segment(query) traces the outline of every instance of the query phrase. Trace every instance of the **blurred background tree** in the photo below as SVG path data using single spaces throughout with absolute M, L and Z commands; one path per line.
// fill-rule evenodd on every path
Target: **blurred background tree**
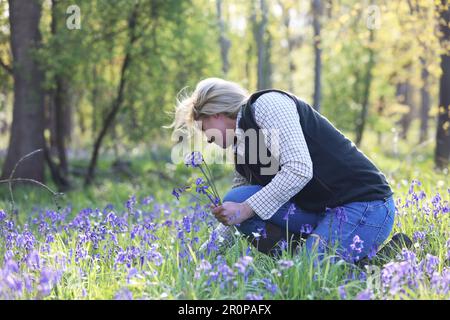
M 160 127 L 171 120 L 165 112 L 173 110 L 178 92 L 187 86 L 191 90 L 199 80 L 208 77 L 221 77 L 238 82 L 252 92 L 271 87 L 290 91 L 311 104 L 364 149 L 371 148 L 398 157 L 399 140 L 407 148 L 404 154 L 434 157 L 434 167 L 447 173 L 450 150 L 449 115 L 450 70 L 449 53 L 449 3 L 445 0 L 367 1 L 337 0 L 114 0 L 0 0 L 0 161 L 3 179 L 8 178 L 17 160 L 37 148 L 42 151 L 25 160 L 18 166 L 14 176 L 31 178 L 44 182 L 47 168 L 52 181 L 62 192 L 77 187 L 76 177 L 81 178 L 84 185 L 93 184 L 99 169 L 99 159 L 112 157 L 112 167 L 123 172 L 129 172 L 133 156 L 148 155 L 150 160 L 170 162 L 170 133 Z M 74 4 L 80 11 L 80 28 L 70 29 L 67 23 L 74 13 L 67 9 Z M 374 134 L 377 140 L 372 140 L 367 134 Z

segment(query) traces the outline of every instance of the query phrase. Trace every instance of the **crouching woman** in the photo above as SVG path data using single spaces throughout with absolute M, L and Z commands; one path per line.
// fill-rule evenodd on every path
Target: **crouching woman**
M 238 84 L 218 78 L 209 78 L 199 82 L 192 94 L 179 102 L 175 112 L 175 118 L 172 127 L 176 130 L 192 126 L 199 128 L 206 136 L 208 140 L 223 148 L 233 147 L 235 157 L 235 172 L 234 185 L 224 198 L 220 206 L 212 207 L 212 212 L 220 223 L 214 232 L 223 238 L 222 246 L 230 245 L 236 228 L 247 237 L 260 251 L 270 255 L 278 255 L 285 244 L 293 240 L 305 239 L 304 248 L 309 252 L 316 250 L 324 254 L 327 249 L 356 261 L 373 253 L 388 237 L 392 231 L 396 209 L 393 199 L 393 193 L 384 175 L 366 155 L 360 150 L 326 118 L 301 99 L 291 93 L 275 89 L 262 90 L 250 94 Z

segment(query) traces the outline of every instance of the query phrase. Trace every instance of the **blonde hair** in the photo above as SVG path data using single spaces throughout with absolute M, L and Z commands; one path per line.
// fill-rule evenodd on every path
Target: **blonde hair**
M 195 90 L 191 94 L 187 94 L 184 87 L 178 94 L 175 112 L 173 113 L 174 119 L 172 123 L 164 128 L 173 128 L 172 139 L 181 131 L 190 135 L 193 133 L 193 128 L 196 129 L 195 122 L 199 120 L 201 116 L 210 116 L 216 114 L 223 114 L 231 118 L 236 118 L 238 112 L 242 104 L 246 103 L 249 96 L 249 92 L 237 83 L 214 77 L 201 80 L 196 86 Z

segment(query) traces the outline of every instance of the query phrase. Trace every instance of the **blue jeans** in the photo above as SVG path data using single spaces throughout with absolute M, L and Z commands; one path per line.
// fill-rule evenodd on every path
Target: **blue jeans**
M 392 195 L 384 200 L 378 200 L 366 202 L 354 202 L 320 213 L 309 212 L 297 207 L 292 215 L 285 216 L 292 202 L 286 202 L 269 220 L 263 220 L 256 215 L 236 226 L 241 233 L 251 236 L 253 232 L 262 234 L 267 221 L 285 230 L 288 228 L 289 232 L 306 235 L 305 249 L 311 254 L 314 250 L 323 254 L 328 248 L 343 257 L 355 261 L 367 256 L 371 257 L 389 236 L 393 228 L 395 213 L 395 204 Z M 222 201 L 243 202 L 263 187 L 259 185 L 247 185 L 231 189 Z

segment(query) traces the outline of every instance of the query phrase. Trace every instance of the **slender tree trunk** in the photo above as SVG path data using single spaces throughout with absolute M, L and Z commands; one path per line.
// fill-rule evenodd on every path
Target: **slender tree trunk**
M 428 137 L 428 131 L 429 113 L 430 107 L 431 101 L 430 103 L 429 82 L 429 73 L 426 67 L 426 63 L 425 59 L 421 58 L 422 72 L 421 70 L 422 86 L 420 91 L 421 95 L 421 104 L 420 119 L 421 117 L 420 132 L 419 143 L 426 141 Z
M 320 111 L 321 97 L 321 79 L 322 63 L 321 32 L 321 24 L 320 20 L 323 12 L 323 5 L 321 0 L 312 0 L 313 23 L 314 39 L 314 55 L 315 59 L 314 66 L 314 90 L 313 107 L 318 111 Z
M 379 99 L 378 103 L 377 112 L 377 116 L 380 120 L 384 115 L 384 112 L 386 105 L 384 96 L 381 96 Z M 377 144 L 380 145 L 382 144 L 383 131 L 379 129 L 377 129 Z
M 402 140 L 407 140 L 408 133 L 413 119 L 416 111 L 415 105 L 413 99 L 413 88 L 408 80 L 397 84 L 397 90 L 396 94 L 398 102 L 399 102 L 407 106 L 409 109 L 401 118 L 397 124 L 401 126 L 401 130 L 399 136 Z
M 364 88 L 362 105 L 362 109 L 359 120 L 357 124 L 356 136 L 356 140 L 355 144 L 360 147 L 362 140 L 364 131 L 368 113 L 370 97 L 370 93 L 372 78 L 372 71 L 374 64 L 374 51 L 371 47 L 368 50 L 369 57 L 369 61 L 367 65 L 367 69 L 365 78 L 364 83 Z M 372 28 L 370 31 L 370 43 L 373 43 L 374 39 L 374 32 Z
M 41 46 L 41 37 L 39 29 L 39 24 L 41 16 L 41 1 L 35 0 L 9 0 L 9 17 L 11 32 L 11 45 L 13 57 L 14 97 L 13 118 L 8 150 L 2 173 L 2 178 L 7 178 L 20 158 L 37 149 L 43 149 L 45 143 L 43 134 L 45 125 L 44 110 L 44 92 L 41 86 L 43 82 L 43 71 L 39 68 L 39 64 L 33 57 L 34 51 Z M 14 177 L 30 178 L 44 183 L 44 152 L 38 152 L 20 163 L 16 169 Z
M 126 74 L 131 61 L 131 48 L 137 39 L 136 30 L 135 32 L 138 12 L 138 5 L 135 5 L 128 22 L 129 32 L 130 36 L 128 45 L 123 64 L 121 69 L 119 86 L 118 88 L 116 97 L 112 105 L 111 109 L 106 116 L 101 130 L 94 143 L 94 146 L 90 162 L 84 183 L 86 186 L 91 184 L 93 180 L 98 158 L 99 151 L 104 138 L 108 130 L 113 124 L 118 112 L 122 105 L 124 98 L 124 91 L 126 83 Z
M 285 38 L 287 42 L 287 63 L 289 68 L 287 76 L 288 86 L 288 90 L 293 93 L 294 87 L 293 74 L 295 71 L 295 66 L 294 61 L 292 56 L 293 46 L 293 42 L 291 38 L 290 27 L 291 21 L 289 8 L 287 8 L 281 0 L 278 0 L 278 4 L 282 10 L 282 16 L 285 32 Z
M 50 128 L 51 137 L 50 150 L 46 150 L 46 160 L 49 166 L 52 177 L 60 191 L 65 191 L 70 187 L 70 183 L 68 179 L 68 164 L 65 141 L 67 131 L 66 117 L 65 113 L 69 112 L 68 103 L 68 85 L 67 81 L 60 73 L 56 73 L 54 80 L 56 85 L 54 90 L 50 91 L 51 105 Z M 58 37 L 59 28 L 58 21 L 59 14 L 62 12 L 58 6 L 58 1 L 52 0 L 52 9 L 51 32 L 53 37 Z M 52 149 L 55 149 L 58 157 L 59 163 L 55 164 L 52 158 Z M 55 51 L 59 51 L 61 48 L 57 47 Z
M 450 10 L 448 1 L 444 0 L 441 0 L 442 5 L 446 8 L 440 12 L 441 21 L 440 28 L 442 33 L 441 42 L 443 48 L 447 48 L 447 51 L 441 55 L 441 64 L 442 74 L 440 80 L 439 109 L 437 124 L 435 157 L 435 164 L 438 169 L 448 168 L 450 153 L 450 72 L 450 54 L 449 50 L 450 38 Z
M 218 21 L 219 33 L 219 43 L 221 51 L 222 67 L 222 71 L 225 78 L 228 73 L 229 68 L 229 64 L 228 53 L 231 46 L 231 44 L 230 40 L 226 37 L 225 24 L 222 12 L 222 4 L 223 4 L 222 0 L 216 0 L 217 17 Z
M 260 0 L 260 7 L 261 17 L 260 21 L 256 21 L 256 16 L 254 15 L 252 16 L 254 29 L 254 35 L 257 47 L 257 89 L 260 90 L 266 89 L 271 87 L 271 77 L 270 54 L 270 40 L 266 40 L 270 37 L 267 35 L 268 11 L 266 0 Z

